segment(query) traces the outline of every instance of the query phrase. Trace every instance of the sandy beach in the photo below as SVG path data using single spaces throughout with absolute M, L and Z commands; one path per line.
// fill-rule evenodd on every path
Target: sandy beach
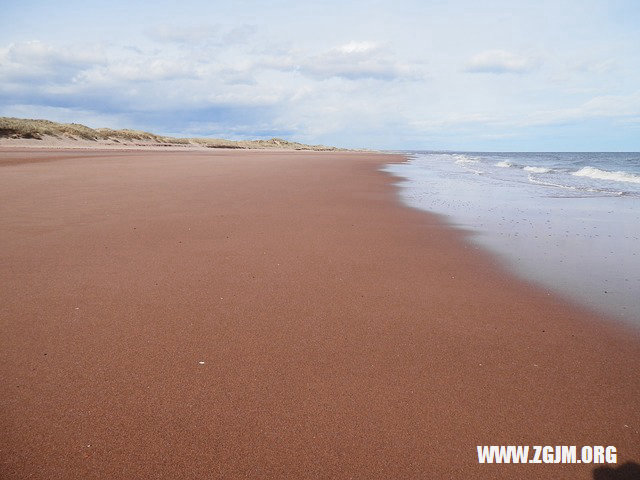
M 378 170 L 386 163 L 404 161 L 402 156 L 350 152 L 182 151 L 56 150 L 0 148 L 0 345 L 1 403 L 0 476 L 4 479 L 264 478 L 463 479 L 590 479 L 596 465 L 478 465 L 476 445 L 614 445 L 619 464 L 640 459 L 640 334 L 513 277 L 439 217 L 402 206 L 392 177 Z

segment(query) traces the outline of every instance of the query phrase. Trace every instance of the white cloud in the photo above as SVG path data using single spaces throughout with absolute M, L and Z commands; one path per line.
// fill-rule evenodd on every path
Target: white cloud
M 600 116 L 617 116 L 640 115 L 640 90 L 630 95 L 605 95 L 596 97 L 588 101 L 583 105 L 582 109 L 590 114 Z
M 100 48 L 57 48 L 39 41 L 26 41 L 28 42 L 11 43 L 5 48 L 0 50 L 0 77 L 6 81 L 18 81 L 33 79 L 45 82 L 54 82 L 67 81 L 82 70 L 96 65 L 104 64 L 106 60 L 104 54 Z
M 231 27 L 215 24 L 180 25 L 168 24 L 159 24 L 146 30 L 146 35 L 151 39 L 160 43 L 190 45 L 206 43 L 228 46 L 234 44 L 241 44 L 245 43 L 253 37 L 257 30 L 255 25 L 244 24 Z
M 373 42 L 351 42 L 340 46 L 334 49 L 344 54 L 348 54 L 361 53 L 369 52 L 377 49 L 378 45 Z
M 419 73 L 415 67 L 397 60 L 377 43 L 366 42 L 350 42 L 336 47 L 314 56 L 300 58 L 298 68 L 301 73 L 319 79 L 324 79 L 334 77 L 339 77 L 352 80 L 363 79 L 392 80 L 401 78 L 414 79 L 419 77 Z
M 197 25 L 183 26 L 164 24 L 162 25 L 157 25 L 151 28 L 147 29 L 146 34 L 153 40 L 164 43 L 191 43 L 198 42 L 212 38 L 217 37 L 221 28 L 219 25 L 209 25 L 205 24 Z
M 476 55 L 467 63 L 465 71 L 475 73 L 493 73 L 497 74 L 508 73 L 523 73 L 532 70 L 535 65 L 531 59 L 502 50 L 487 50 Z
M 221 41 L 226 45 L 233 44 L 243 44 L 249 41 L 256 33 L 258 29 L 255 25 L 244 24 L 239 26 L 228 29 L 223 33 L 221 37 Z
M 298 72 L 312 80 L 320 81 L 337 78 L 355 81 L 370 79 L 387 81 L 399 79 L 416 80 L 424 77 L 419 64 L 411 64 L 397 60 L 392 53 L 378 43 L 365 41 L 359 42 L 352 41 L 315 54 L 310 54 L 299 49 L 282 52 L 276 55 L 272 53 L 259 57 L 252 67 L 258 69 L 262 68 L 276 70 L 284 72 Z
M 128 61 L 122 61 L 97 68 L 86 70 L 79 74 L 74 80 L 78 82 L 109 83 L 119 81 L 131 82 L 173 80 L 183 78 L 193 78 L 197 76 L 196 67 L 188 61 L 171 59 L 156 58 L 146 60 L 136 59 Z
M 57 48 L 39 41 L 30 41 L 10 44 L 5 53 L 7 60 L 14 63 L 44 66 L 55 65 L 84 66 L 104 62 L 104 56 L 99 50 L 83 48 Z
M 610 95 L 596 96 L 575 107 L 551 109 L 541 109 L 528 112 L 510 112 L 504 111 L 497 113 L 444 114 L 438 117 L 411 121 L 407 123 L 412 129 L 426 133 L 439 133 L 449 131 L 473 131 L 481 128 L 485 132 L 477 136 L 481 138 L 509 138 L 515 135 L 513 130 L 520 130 L 532 127 L 553 127 L 564 124 L 577 124 L 591 120 L 608 118 L 629 123 L 640 121 L 640 91 L 627 95 Z
M 486 125 L 500 123 L 500 118 L 494 115 L 479 113 L 474 113 L 462 114 L 451 113 L 447 114 L 441 115 L 436 119 L 422 119 L 409 122 L 409 125 L 416 129 L 425 130 L 435 130 L 455 127 L 458 128 L 467 126 L 483 124 Z
M 550 110 L 543 110 L 537 111 L 515 123 L 520 126 L 552 125 L 562 123 L 581 121 L 600 118 L 628 118 L 640 117 L 640 91 L 636 91 L 635 93 L 627 95 L 604 95 L 595 97 L 576 107 Z
M 589 73 L 602 74 L 607 73 L 613 71 L 617 66 L 616 61 L 612 58 L 607 58 L 609 59 L 595 61 L 591 60 L 586 60 L 575 62 L 571 65 L 571 69 L 577 72 L 591 74 Z

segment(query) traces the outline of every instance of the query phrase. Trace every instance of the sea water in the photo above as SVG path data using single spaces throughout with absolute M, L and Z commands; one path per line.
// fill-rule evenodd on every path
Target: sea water
M 471 240 L 491 251 L 510 268 L 531 281 L 620 320 L 640 326 L 640 153 L 509 153 L 429 152 L 405 152 L 410 158 L 406 163 L 388 165 L 384 170 L 402 178 L 400 185 L 401 197 L 409 206 L 446 215 L 452 224 L 471 232 Z

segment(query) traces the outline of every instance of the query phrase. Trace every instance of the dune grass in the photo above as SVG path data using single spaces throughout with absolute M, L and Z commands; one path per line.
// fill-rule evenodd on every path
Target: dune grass
M 267 148 L 297 150 L 337 150 L 337 148 L 318 145 L 308 145 L 276 138 L 265 140 L 255 140 L 237 141 L 213 138 L 179 138 L 162 136 L 140 130 L 101 128 L 94 129 L 84 125 L 73 123 L 68 124 L 39 119 L 25 119 L 9 117 L 0 117 L 0 138 L 25 139 L 33 139 L 42 140 L 48 137 L 59 139 L 98 141 L 127 144 L 138 144 L 142 142 L 146 144 L 186 146 L 193 145 L 214 148 L 262 149 Z

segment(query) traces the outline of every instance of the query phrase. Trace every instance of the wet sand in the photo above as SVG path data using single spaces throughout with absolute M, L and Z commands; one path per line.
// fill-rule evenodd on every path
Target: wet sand
M 321 153 L 222 151 L 188 152 L 4 149 L 0 150 L 0 336 L 1 409 L 0 475 L 3 479 L 260 478 L 539 478 L 590 479 L 595 465 L 477 465 L 476 445 L 615 445 L 619 463 L 640 460 L 640 335 L 515 279 L 435 216 L 401 206 L 391 177 L 378 171 L 380 165 L 403 158 L 361 153 Z

